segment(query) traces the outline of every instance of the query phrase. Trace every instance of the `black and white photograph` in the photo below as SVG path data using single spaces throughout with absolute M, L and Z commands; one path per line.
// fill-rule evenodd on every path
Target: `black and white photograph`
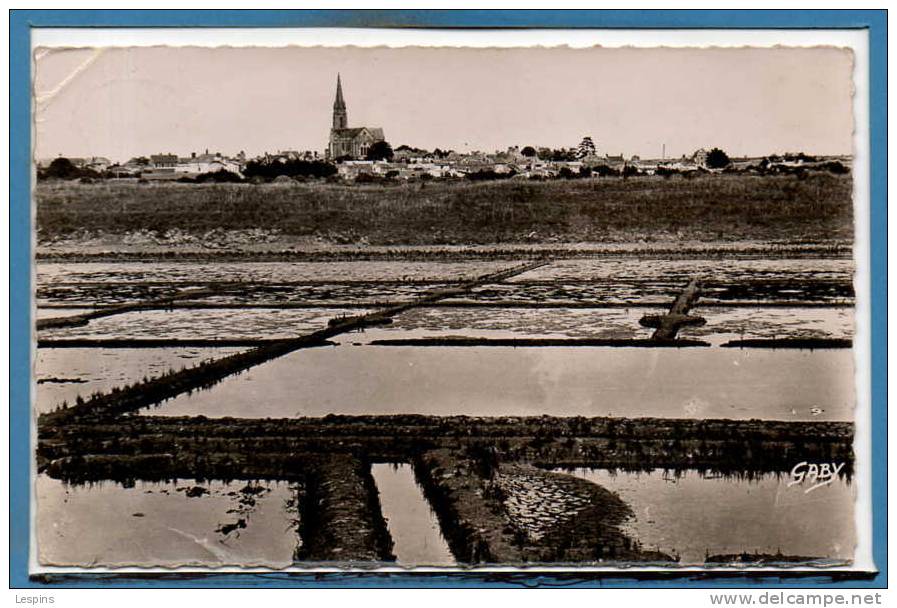
M 854 50 L 837 45 L 711 46 L 364 46 L 50 45 L 33 48 L 33 571 L 246 569 L 266 571 L 523 569 L 632 570 L 854 569 L 864 531 L 858 505 L 858 323 Z

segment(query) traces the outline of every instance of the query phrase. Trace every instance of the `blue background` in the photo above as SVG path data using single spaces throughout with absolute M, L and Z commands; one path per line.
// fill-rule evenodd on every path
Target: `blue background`
M 10 522 L 10 588 L 99 587 L 427 587 L 533 587 L 811 587 L 887 588 L 887 13 L 883 10 L 763 10 L 753 11 L 699 10 L 517 11 L 455 10 L 320 10 L 298 11 L 252 10 L 121 10 L 15 10 L 10 13 Z M 721 575 L 669 572 L 645 580 L 630 572 L 593 577 L 581 573 L 565 575 L 535 572 L 511 575 L 467 573 L 449 575 L 395 574 L 367 574 L 289 575 L 284 573 L 143 576 L 86 574 L 28 579 L 30 463 L 30 349 L 31 237 L 30 194 L 31 166 L 30 31 L 31 27 L 411 27 L 434 28 L 745 28 L 868 28 L 870 57 L 871 224 L 872 409 L 873 555 L 879 575 L 860 579 L 833 574 L 805 576 L 786 574 L 759 577 L 734 572 Z

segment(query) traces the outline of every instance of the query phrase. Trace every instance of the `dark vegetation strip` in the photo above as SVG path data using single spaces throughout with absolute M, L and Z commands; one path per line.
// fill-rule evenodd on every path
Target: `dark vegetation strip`
M 484 346 L 509 347 L 555 347 L 559 346 L 606 347 L 710 347 L 710 343 L 698 340 L 682 339 L 667 340 L 639 339 L 631 339 L 557 338 L 507 338 L 449 337 L 406 339 L 384 339 L 371 341 L 370 345 L 383 346 Z
M 497 497 L 484 492 L 483 481 L 476 471 L 477 463 L 447 450 L 435 450 L 420 454 L 413 463 L 416 480 L 422 489 L 424 496 L 435 512 L 443 535 L 453 555 L 459 562 L 472 564 L 491 563 L 520 563 L 524 561 L 524 553 Z
M 37 339 L 37 348 L 109 348 L 113 349 L 134 348 L 166 348 L 187 347 L 191 348 L 218 347 L 248 347 L 255 348 L 284 341 L 280 339 L 257 339 L 235 338 L 199 339 L 100 339 L 77 338 L 73 339 Z M 310 342 L 304 347 L 327 346 L 337 344 L 331 341 L 323 340 L 316 343 Z
M 317 454 L 347 453 L 372 462 L 410 462 L 427 450 L 488 450 L 507 461 L 531 462 L 547 468 L 568 467 L 597 467 L 639 471 L 660 468 L 679 470 L 690 469 L 736 475 L 790 471 L 795 462 L 846 462 L 844 474 L 852 475 L 854 426 L 845 422 L 807 422 L 666 419 L 662 418 L 508 417 L 477 418 L 462 416 L 328 416 L 324 418 L 260 419 L 130 416 L 109 420 L 64 422 L 42 416 L 38 427 L 37 470 L 74 483 L 103 479 L 215 478 L 220 479 L 291 479 L 304 469 L 303 461 Z
M 480 436 L 489 438 L 542 436 L 549 437 L 703 438 L 708 439 L 754 438 L 761 440 L 803 441 L 813 438 L 822 442 L 852 442 L 854 426 L 852 422 L 705 419 L 641 417 L 637 418 L 570 416 L 491 416 L 475 417 L 462 415 L 442 416 L 411 414 L 381 415 L 330 415 L 322 417 L 267 418 L 251 419 L 247 418 L 190 416 L 180 417 L 143 415 L 84 422 L 74 421 L 69 425 L 56 424 L 60 419 L 42 418 L 38 428 L 39 437 L 70 436 L 74 439 L 80 433 L 92 428 L 88 436 L 97 437 L 123 435 L 124 428 L 136 435 L 157 433 L 190 436 L 199 435 L 232 438 L 269 436 L 274 437 L 286 436 L 305 437 L 319 436 L 392 437 L 441 436 L 459 438 Z
M 263 289 L 275 287 L 327 286 L 331 285 L 356 286 L 411 285 L 459 284 L 469 280 L 463 278 L 447 279 L 449 278 L 429 279 L 402 278 L 398 279 L 305 279 L 297 281 L 245 281 L 233 280 L 199 281 L 192 283 L 198 287 L 241 290 L 256 288 Z M 102 281 L 71 281 L 53 282 L 51 286 L 55 288 L 64 287 L 68 288 L 91 287 L 107 287 L 118 284 L 109 282 L 114 279 L 114 275 L 110 280 Z M 182 285 L 185 281 L 173 280 L 151 280 L 147 281 L 122 281 L 121 284 L 131 287 L 175 287 Z
M 303 348 L 318 346 L 329 338 L 348 332 L 362 329 L 372 324 L 376 324 L 424 303 L 431 303 L 488 282 L 496 282 L 541 266 L 548 262 L 538 261 L 491 273 L 469 281 L 454 289 L 439 289 L 428 292 L 414 301 L 360 316 L 332 319 L 326 328 L 302 336 L 272 342 L 251 350 L 215 360 L 122 388 L 113 388 L 111 392 L 97 395 L 88 400 L 69 407 L 42 414 L 39 420 L 58 422 L 112 417 L 158 403 L 187 391 L 210 387 L 226 377 L 240 372 L 269 360 Z
M 850 339 L 836 338 L 777 338 L 775 339 L 746 339 L 729 341 L 721 345 L 722 347 L 735 348 L 755 348 L 778 349 L 847 349 L 852 348 L 854 342 Z
M 231 288 L 235 290 L 258 289 L 267 289 L 283 287 L 328 286 L 333 285 L 366 287 L 414 285 L 449 285 L 465 283 L 470 279 L 459 278 L 435 277 L 429 278 L 368 279 L 309 279 L 280 281 L 234 280 L 189 281 L 193 287 L 215 289 Z M 738 282 L 705 282 L 705 288 L 755 288 L 755 284 L 767 290 L 777 287 L 796 288 L 819 285 L 843 290 L 849 295 L 853 295 L 853 287 L 849 280 L 807 279 L 796 280 L 789 278 L 753 280 L 739 278 Z M 65 288 L 106 287 L 124 285 L 131 287 L 181 287 L 186 281 L 176 280 L 118 281 L 113 275 L 105 281 L 54 281 L 41 287 Z M 516 280 L 507 285 L 515 287 L 583 285 L 594 286 L 616 286 L 621 284 L 633 284 L 635 277 L 610 279 L 565 277 L 561 278 Z M 665 281 L 655 281 L 663 287 L 675 286 L 681 277 L 677 275 Z
M 455 300 L 418 304 L 422 308 L 514 308 L 537 309 L 610 309 L 655 308 L 663 307 L 665 302 L 636 301 L 628 302 L 584 301 L 573 300 L 569 301 L 496 300 Z M 172 310 L 176 309 L 203 310 L 226 309 L 230 310 L 251 309 L 311 309 L 326 308 L 341 309 L 364 308 L 378 308 L 398 306 L 404 302 L 398 301 L 320 301 L 221 303 L 199 302 L 180 302 L 156 308 L 144 307 L 140 310 Z M 702 300 L 699 308 L 854 308 L 854 302 L 834 301 L 830 302 L 820 301 L 787 300 L 773 301 L 746 301 Z M 40 306 L 47 309 L 82 309 L 85 305 L 69 304 Z M 94 308 L 103 309 L 104 305 L 95 305 Z
M 157 251 L 112 251 L 92 253 L 39 251 L 34 255 L 38 262 L 98 263 L 175 261 L 180 262 L 318 262 L 353 261 L 466 261 L 535 259 L 545 257 L 553 259 L 600 258 L 617 258 L 623 256 L 637 256 L 641 259 L 737 259 L 828 258 L 851 259 L 852 245 L 845 243 L 825 243 L 766 245 L 756 249 L 746 248 L 739 249 L 710 244 L 704 247 L 664 247 L 625 249 L 590 249 L 538 247 L 499 247 L 489 250 L 478 248 L 442 250 L 415 250 L 406 248 L 391 250 L 369 249 L 317 251 L 278 250 L 266 251 L 180 251 L 176 249 Z
M 378 491 L 370 471 L 370 465 L 348 454 L 331 455 L 320 458 L 306 473 L 303 495 L 300 499 L 300 533 L 302 543 L 296 554 L 297 561 L 310 562 L 376 562 L 395 561 L 392 541 L 382 514 Z

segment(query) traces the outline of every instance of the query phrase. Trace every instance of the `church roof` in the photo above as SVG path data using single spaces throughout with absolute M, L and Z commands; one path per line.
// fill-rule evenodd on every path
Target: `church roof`
M 354 127 L 356 128 L 332 129 L 332 133 L 337 136 L 354 138 L 361 134 L 363 131 L 367 131 L 375 141 L 385 139 L 383 129 L 379 127 Z

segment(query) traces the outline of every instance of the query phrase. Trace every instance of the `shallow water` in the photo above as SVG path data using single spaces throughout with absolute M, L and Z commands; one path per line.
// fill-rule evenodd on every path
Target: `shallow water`
M 797 280 L 834 280 L 851 281 L 854 269 L 854 260 L 846 258 L 800 258 L 754 259 L 723 258 L 717 259 L 661 259 L 630 256 L 617 258 L 606 257 L 559 260 L 511 278 L 509 282 L 576 280 L 607 280 L 628 281 L 650 279 L 663 279 L 683 285 L 696 276 L 703 280 L 711 280 L 719 282 L 734 282 L 762 278 L 791 278 Z
M 87 348 L 37 348 L 35 363 L 35 377 L 37 381 L 34 403 L 35 412 L 40 413 L 50 411 L 65 401 L 71 406 L 79 396 L 85 399 L 95 392 L 106 392 L 113 388 L 131 384 L 146 378 L 155 378 L 170 370 L 178 370 L 196 365 L 204 361 L 224 357 L 246 349 L 238 348 L 127 348 L 123 349 Z
M 654 304 L 668 308 L 687 283 L 689 278 L 668 279 L 646 275 L 638 278 L 618 279 L 593 279 L 578 281 L 509 282 L 479 286 L 463 296 L 444 301 L 471 300 L 482 303 L 497 302 L 585 305 L 616 304 Z M 701 289 L 700 303 L 730 303 L 734 301 L 762 306 L 775 301 L 842 305 L 853 301 L 853 289 L 848 281 L 808 279 L 801 277 L 790 282 L 777 278 L 768 280 L 748 278 L 734 282 L 703 282 Z
M 292 564 L 294 551 L 299 541 L 296 532 L 297 515 L 293 498 L 295 493 L 289 484 L 282 482 L 264 482 L 261 494 L 251 496 L 252 504 L 240 503 L 244 497 L 240 490 L 247 485 L 245 481 L 197 483 L 191 480 L 166 483 L 137 482 L 131 489 L 109 482 L 85 486 L 72 486 L 39 474 L 36 479 L 38 561 L 43 565 L 80 566 L 128 566 L 141 565 L 164 566 L 190 565 L 213 566 L 231 565 L 285 567 Z M 196 484 L 209 492 L 191 499 L 184 491 Z M 228 532 L 220 528 L 242 520 L 247 526 Z
M 256 284 L 234 287 L 219 286 L 214 295 L 202 295 L 179 299 L 178 304 L 198 303 L 207 305 L 226 304 L 277 305 L 292 302 L 314 303 L 324 306 L 329 302 L 363 302 L 367 303 L 403 301 L 409 301 L 433 289 L 443 288 L 454 284 L 440 283 L 398 283 L 364 282 L 348 284 L 316 283 L 312 284 Z M 38 288 L 36 295 L 38 306 L 62 302 L 71 305 L 110 305 L 141 302 L 152 299 L 167 298 L 202 288 L 200 284 L 172 283 L 161 285 L 147 285 L 109 282 L 104 284 L 94 283 L 78 283 L 54 284 Z
M 648 338 L 654 330 L 640 326 L 639 321 L 644 315 L 665 313 L 663 308 L 620 308 L 586 309 L 567 308 L 547 309 L 491 307 L 467 308 L 428 307 L 410 310 L 395 317 L 391 325 L 366 330 L 361 340 L 454 336 L 501 338 L 588 338 L 615 339 Z
M 192 339 L 251 339 L 290 338 L 327 328 L 329 319 L 371 312 L 363 309 L 333 309 L 325 308 L 303 309 L 260 309 L 185 309 L 134 311 L 91 320 L 87 326 L 58 328 L 41 330 L 40 338 L 138 339 L 143 338 Z
M 37 319 L 58 318 L 76 316 L 90 312 L 93 312 L 94 308 L 67 308 L 63 309 L 51 308 L 44 308 L 38 307 L 35 310 L 33 319 Z
M 413 261 L 353 261 L 293 262 L 123 262 L 37 263 L 37 285 L 65 282 L 132 282 L 155 281 L 175 282 L 218 281 L 263 282 L 267 283 L 331 280 L 455 280 L 468 279 L 514 266 L 520 262 L 504 260 L 493 261 L 481 260 L 437 262 Z
M 398 564 L 408 566 L 450 566 L 456 563 L 440 531 L 438 520 L 425 499 L 421 490 L 417 483 L 411 466 L 405 463 L 396 465 L 390 464 L 372 464 L 372 473 L 379 492 L 382 512 L 387 521 L 388 529 L 394 543 L 393 552 L 396 556 Z
M 679 284 L 646 280 L 635 282 L 611 281 L 593 281 L 578 283 L 530 283 L 514 282 L 484 285 L 473 289 L 470 293 L 460 297 L 447 299 L 445 301 L 471 300 L 484 303 L 495 302 L 559 304 L 601 303 L 628 304 L 653 304 L 668 308 L 683 286 Z
M 428 291 L 447 287 L 452 284 L 440 283 L 414 283 L 408 284 L 386 283 L 363 283 L 359 284 L 329 284 L 266 286 L 256 285 L 250 288 L 209 296 L 195 301 L 210 305 L 215 303 L 238 304 L 252 304 L 302 302 L 326 306 L 328 302 L 355 302 L 369 304 L 388 302 L 407 302 L 423 295 Z
M 696 348 L 672 349 L 577 347 L 435 347 L 336 346 L 297 351 L 225 379 L 210 389 L 183 395 L 143 412 L 154 415 L 263 418 L 267 417 L 324 416 L 328 414 L 408 414 L 492 416 L 519 415 L 591 416 L 804 420 L 852 420 L 855 398 L 851 349 L 818 351 Z
M 747 308 L 703 307 L 699 305 L 689 313 L 706 318 L 706 325 L 682 328 L 678 337 L 699 339 L 715 344 L 722 344 L 732 340 L 750 339 L 799 338 L 827 338 L 852 339 L 854 332 L 854 308 Z
M 392 325 L 367 329 L 362 336 L 348 336 L 336 339 L 346 342 L 367 342 L 384 339 L 457 336 L 492 338 L 587 338 L 610 339 L 648 339 L 654 329 L 642 327 L 639 322 L 643 316 L 665 314 L 668 308 L 553 308 L 549 309 L 490 307 L 466 308 L 428 307 L 408 311 L 397 316 Z M 698 339 L 717 345 L 733 340 L 748 338 L 852 338 L 854 331 L 854 310 L 850 308 L 755 308 L 699 307 L 692 310 L 690 314 L 704 317 L 707 325 L 682 328 L 679 338 Z
M 204 286 L 198 284 L 174 283 L 159 285 L 148 285 L 115 281 L 110 279 L 105 283 L 53 283 L 38 285 L 35 295 L 37 306 L 63 304 L 90 307 L 134 303 L 163 298 L 170 298 L 185 290 L 195 290 Z
M 848 560 L 853 558 L 856 541 L 853 513 L 856 488 L 841 478 L 830 485 L 805 493 L 809 483 L 787 487 L 789 478 L 770 475 L 751 481 L 735 478 L 705 477 L 693 470 L 678 478 L 661 470 L 645 473 L 610 472 L 602 469 L 576 469 L 568 472 L 616 492 L 633 510 L 635 517 L 627 522 L 624 531 L 641 542 L 644 548 L 679 554 L 683 565 L 703 564 L 706 554 L 765 553 Z

